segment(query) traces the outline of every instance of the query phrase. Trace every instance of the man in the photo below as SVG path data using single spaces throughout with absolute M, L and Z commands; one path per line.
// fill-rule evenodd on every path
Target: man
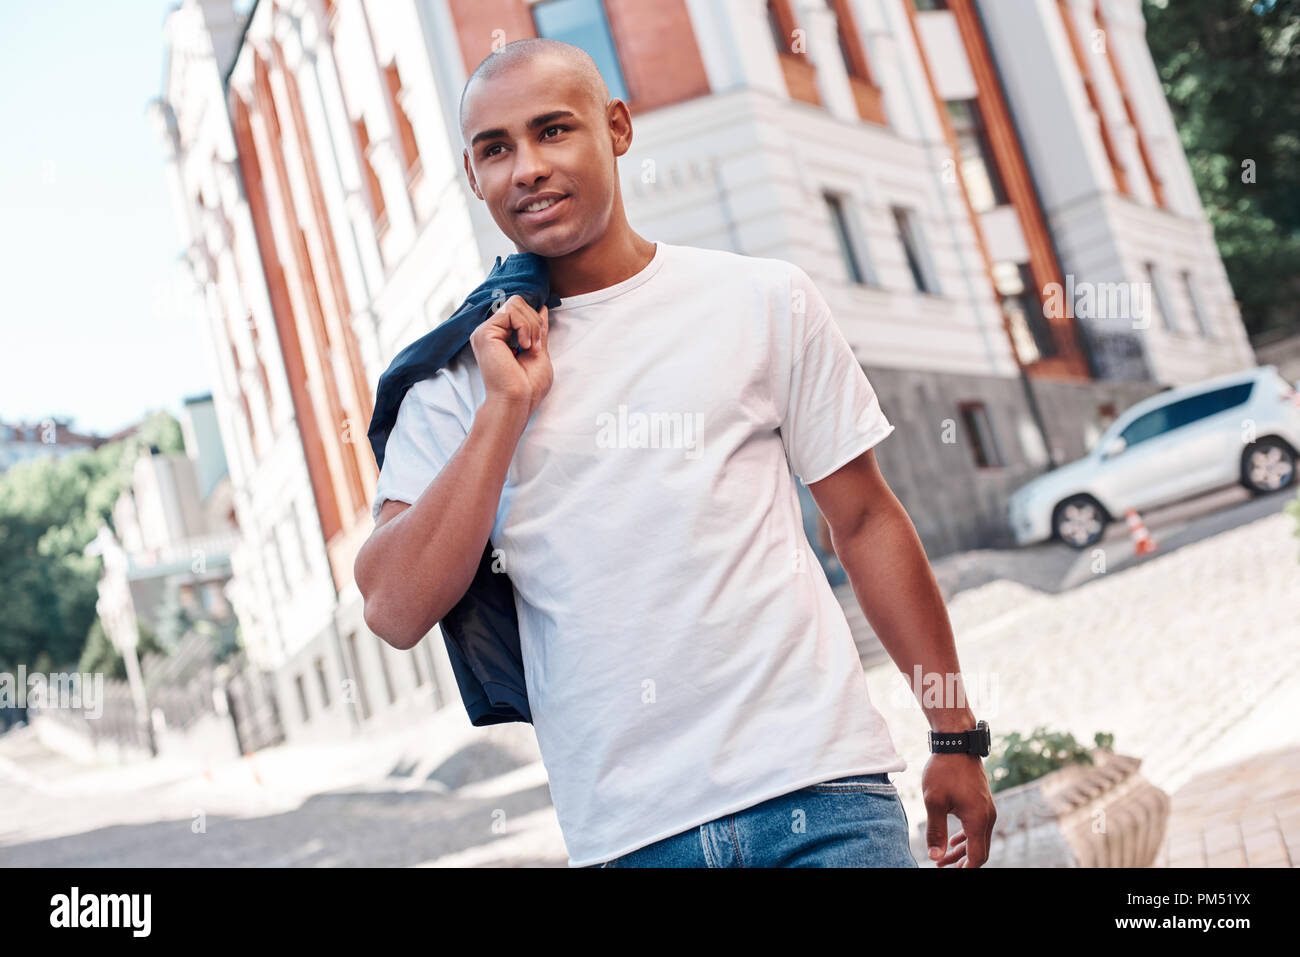
M 520 639 L 535 730 L 572 866 L 917 866 L 909 852 L 906 815 L 887 773 L 906 769 L 870 697 L 847 622 L 803 531 L 792 469 L 811 490 L 865 614 L 903 674 L 956 674 L 958 665 L 946 611 L 915 529 L 877 469 L 871 448 L 892 430 L 820 293 L 802 269 L 785 261 L 645 240 L 626 222 L 616 164 L 633 140 L 629 111 L 607 88 L 586 52 L 558 41 L 531 38 L 506 45 L 479 64 L 462 94 L 460 123 L 469 185 L 519 251 L 545 256 L 559 307 L 537 313 L 517 295 L 481 324 L 457 359 L 407 392 L 390 437 L 374 503 L 376 529 L 358 555 L 355 570 L 369 628 L 398 649 L 414 646 L 463 595 L 490 539 L 515 587 Z M 936 753 L 922 776 L 932 858 L 942 852 L 950 810 L 964 823 L 939 866 L 984 864 L 995 813 L 979 756 Z M 976 724 L 968 706 L 926 707 L 933 730 L 966 731 Z

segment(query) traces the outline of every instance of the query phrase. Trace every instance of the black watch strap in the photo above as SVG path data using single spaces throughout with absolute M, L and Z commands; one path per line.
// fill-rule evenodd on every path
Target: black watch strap
M 975 729 L 962 732 L 928 732 L 931 753 L 942 754 L 971 754 L 984 757 L 988 755 L 990 750 L 990 734 L 986 720 L 981 719 L 977 723 Z

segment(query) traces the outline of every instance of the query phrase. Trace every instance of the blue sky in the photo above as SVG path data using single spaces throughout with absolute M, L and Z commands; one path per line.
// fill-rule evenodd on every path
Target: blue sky
M 157 407 L 179 413 L 182 397 L 210 391 L 212 380 L 198 320 L 181 306 L 176 263 L 182 247 L 165 180 L 162 147 L 149 122 L 145 106 L 161 92 L 164 14 L 175 4 L 169 0 L 35 0 L 0 3 L 0 116 L 4 116 L 4 146 L 0 158 L 0 421 L 37 421 L 48 416 L 72 416 L 74 430 L 104 433 L 115 431 Z

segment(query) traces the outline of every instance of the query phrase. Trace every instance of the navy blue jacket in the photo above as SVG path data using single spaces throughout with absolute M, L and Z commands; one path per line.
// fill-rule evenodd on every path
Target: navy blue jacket
M 506 574 L 492 571 L 492 544 L 489 539 L 468 591 L 440 622 L 452 667 L 472 725 L 479 726 L 516 721 L 532 722 L 525 681 L 513 586 Z M 469 345 L 470 334 L 507 299 L 518 293 L 535 310 L 556 308 L 562 300 L 550 294 L 549 266 L 545 258 L 531 253 L 514 253 L 502 261 L 500 255 L 486 278 L 447 320 L 403 349 L 379 378 L 373 417 L 367 433 L 378 465 L 382 469 L 386 443 L 405 393 L 417 382 L 433 375 Z M 520 351 L 514 331 L 510 341 L 516 354 Z

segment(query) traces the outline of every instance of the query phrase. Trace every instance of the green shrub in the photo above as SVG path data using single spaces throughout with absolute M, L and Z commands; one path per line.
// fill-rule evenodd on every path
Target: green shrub
M 990 780 L 990 791 L 996 792 L 1029 782 L 1071 763 L 1093 764 L 1090 749 L 1083 746 L 1069 733 L 1050 732 L 1040 725 L 1026 738 L 1015 732 L 1001 736 L 986 765 L 986 773 Z M 1109 751 L 1113 750 L 1113 734 L 1097 732 L 1094 736 L 1094 746 Z

